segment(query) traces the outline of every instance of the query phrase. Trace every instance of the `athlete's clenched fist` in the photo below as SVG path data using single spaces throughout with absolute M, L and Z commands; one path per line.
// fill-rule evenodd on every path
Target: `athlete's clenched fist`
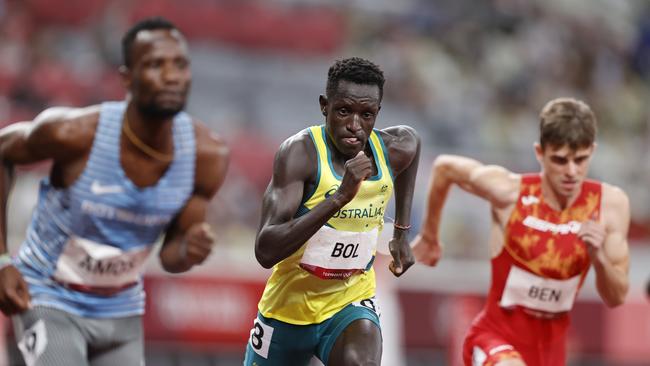
M 202 263 L 209 255 L 216 240 L 216 236 L 208 223 L 204 222 L 193 224 L 185 234 L 184 241 L 182 247 L 182 254 L 187 264 L 193 265 Z
M 360 151 L 356 156 L 345 163 L 345 169 L 341 185 L 338 191 L 348 202 L 352 200 L 355 197 L 359 190 L 362 182 L 372 175 L 372 161 L 367 157 L 363 151 Z
M 582 223 L 579 231 L 577 235 L 581 240 L 587 244 L 587 248 L 589 253 L 592 258 L 600 253 L 606 237 L 606 230 L 604 226 L 600 223 L 593 220 L 589 220 Z

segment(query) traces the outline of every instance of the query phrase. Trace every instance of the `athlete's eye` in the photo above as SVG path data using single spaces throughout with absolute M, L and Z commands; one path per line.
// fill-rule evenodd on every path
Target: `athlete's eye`
M 158 68 L 162 66 L 162 60 L 158 59 L 154 59 L 147 62 L 146 62 L 145 66 L 149 68 Z
M 568 163 L 568 159 L 566 158 L 554 156 L 552 157 L 551 158 L 551 162 L 556 163 L 554 164 L 564 165 Z
M 183 58 L 180 58 L 175 60 L 175 65 L 180 69 L 187 69 L 189 65 L 189 61 L 188 60 Z

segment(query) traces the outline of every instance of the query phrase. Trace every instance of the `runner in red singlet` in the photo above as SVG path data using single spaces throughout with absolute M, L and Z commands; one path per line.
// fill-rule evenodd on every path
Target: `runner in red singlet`
M 414 254 L 419 262 L 433 267 L 441 256 L 441 245 L 438 236 L 441 213 L 450 187 L 455 184 L 465 190 L 490 202 L 493 219 L 489 237 L 492 267 L 492 281 L 486 305 L 474 321 L 465 340 L 463 355 L 465 365 L 532 366 L 558 366 L 566 363 L 566 336 L 569 323 L 568 313 L 590 267 L 594 266 L 598 293 L 609 307 L 621 305 L 628 291 L 628 253 L 627 236 L 630 217 L 628 198 L 622 190 L 611 185 L 585 179 L 595 147 L 596 119 L 588 105 L 573 99 L 563 98 L 550 101 L 543 109 L 540 116 L 540 141 L 535 146 L 536 156 L 541 166 L 540 173 L 520 175 L 513 173 L 500 166 L 488 165 L 460 156 L 439 156 L 434 163 L 429 191 L 428 208 L 421 231 L 414 241 Z

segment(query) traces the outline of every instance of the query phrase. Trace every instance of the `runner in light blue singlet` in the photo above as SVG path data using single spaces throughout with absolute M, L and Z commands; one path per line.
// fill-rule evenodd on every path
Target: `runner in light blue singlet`
M 161 18 L 150 18 L 137 23 L 124 36 L 124 64 L 120 70 L 128 92 L 126 100 L 82 108 L 50 108 L 31 121 L 17 123 L 0 130 L 0 188 L 2 203 L 5 208 L 14 165 L 52 160 L 50 174 L 40 184 L 37 205 L 18 255 L 12 260 L 6 252 L 6 228 L 0 224 L 0 311 L 13 317 L 18 345 L 27 366 L 112 365 L 140 366 L 144 364 L 142 317 L 145 297 L 141 279 L 144 264 L 158 239 L 163 238 L 159 256 L 162 267 L 169 272 L 183 272 L 203 262 L 213 249 L 214 235 L 205 220 L 207 205 L 224 180 L 229 153 L 223 141 L 200 122 L 183 112 L 191 80 L 186 40 L 172 23 Z

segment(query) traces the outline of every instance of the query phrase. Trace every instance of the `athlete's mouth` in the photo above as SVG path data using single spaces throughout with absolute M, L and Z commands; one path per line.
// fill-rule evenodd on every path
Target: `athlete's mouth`
M 159 97 L 166 98 L 181 98 L 185 95 L 182 91 L 172 90 L 164 90 L 157 93 L 158 98 Z
M 572 188 L 576 186 L 578 182 L 576 181 L 563 181 L 561 182 L 562 186 L 569 188 Z
M 341 139 L 344 140 L 342 141 L 349 145 L 353 145 L 355 146 L 361 144 L 361 140 L 359 138 L 355 137 L 349 137 Z

